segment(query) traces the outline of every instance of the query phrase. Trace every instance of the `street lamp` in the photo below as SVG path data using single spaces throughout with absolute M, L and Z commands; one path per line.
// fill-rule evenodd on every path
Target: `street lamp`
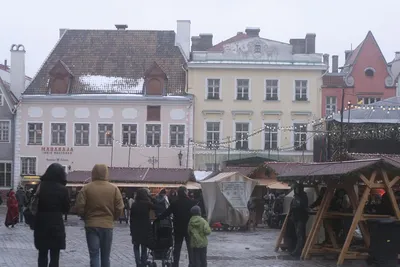
M 179 162 L 179 166 L 182 166 L 182 158 L 183 156 L 182 151 L 179 151 L 178 156 Z
M 111 152 L 110 159 L 111 157 L 110 167 L 113 167 L 113 151 L 114 147 L 113 144 L 113 140 L 112 131 L 108 131 L 110 130 L 106 131 L 106 144 L 108 144 L 108 138 L 112 139 L 111 140 Z

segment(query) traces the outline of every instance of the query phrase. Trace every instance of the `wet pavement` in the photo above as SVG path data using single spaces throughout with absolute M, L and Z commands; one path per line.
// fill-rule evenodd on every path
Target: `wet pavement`
M 255 232 L 213 232 L 209 238 L 208 257 L 208 266 L 213 267 L 241 267 L 245 266 L 250 267 L 266 266 L 277 267 L 302 267 L 337 266 L 334 261 L 321 260 L 303 261 L 295 261 L 284 254 L 274 253 L 274 245 L 278 234 L 278 230 L 268 229 L 259 229 Z M 22 225 L 18 225 L 14 228 L 6 228 L 3 223 L 4 221 L 4 208 L 0 208 L 0 267 L 37 267 L 37 252 L 33 244 L 33 233 L 28 226 Z M 69 216 L 66 228 L 67 236 L 67 249 L 61 252 L 60 263 L 60 267 L 84 267 L 89 266 L 89 261 L 83 223 L 75 216 Z M 135 266 L 132 246 L 129 231 L 129 226 L 124 223 L 122 224 L 117 223 L 114 232 L 114 238 L 111 256 L 111 262 L 113 267 L 120 267 Z M 187 252 L 183 251 L 181 257 L 181 266 L 187 267 Z M 366 266 L 361 262 L 355 262 L 345 265 L 358 266 Z

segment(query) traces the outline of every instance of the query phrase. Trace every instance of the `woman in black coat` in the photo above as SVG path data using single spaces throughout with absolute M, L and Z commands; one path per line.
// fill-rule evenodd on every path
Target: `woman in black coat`
M 39 251 L 38 263 L 38 267 L 59 267 L 59 255 L 61 250 L 66 248 L 66 236 L 63 218 L 63 214 L 69 211 L 70 205 L 69 195 L 66 186 L 66 174 L 62 166 L 57 163 L 53 163 L 48 168 L 45 173 L 41 178 L 41 182 L 37 188 L 37 193 L 39 198 L 38 205 L 38 210 L 34 227 L 34 241 L 36 249 Z M 48 264 L 48 254 L 50 250 L 50 264 Z
M 148 245 L 149 239 L 149 234 L 152 229 L 150 218 L 150 210 L 155 208 L 150 199 L 146 190 L 144 189 L 139 189 L 137 192 L 134 203 L 132 204 L 130 214 L 130 228 L 134 250 L 136 265 L 139 267 L 146 266 L 147 258 L 147 250 L 146 245 Z

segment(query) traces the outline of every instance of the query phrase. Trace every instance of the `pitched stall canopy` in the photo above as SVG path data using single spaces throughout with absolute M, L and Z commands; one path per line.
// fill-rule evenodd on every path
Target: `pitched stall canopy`
M 330 253 L 334 252 L 339 254 L 337 265 L 342 265 L 345 259 L 365 259 L 368 255 L 359 251 L 348 251 L 357 227 L 359 225 L 366 247 L 369 248 L 370 244 L 370 236 L 366 222 L 367 220 L 381 218 L 393 218 L 400 222 L 400 210 L 393 191 L 393 187 L 400 181 L 400 160 L 388 157 L 366 159 L 338 162 L 331 162 L 308 164 L 303 164 L 295 170 L 286 172 L 278 176 L 278 180 L 291 183 L 296 182 L 312 185 L 324 184 L 327 189 L 323 197 L 310 233 L 307 238 L 305 246 L 302 252 L 302 259 L 309 259 L 312 254 Z M 364 209 L 370 195 L 372 189 L 384 189 L 391 203 L 392 209 L 394 216 L 389 215 L 364 214 Z M 328 209 L 332 200 L 336 189 L 344 189 L 348 195 L 353 211 L 352 213 L 336 212 L 330 212 Z M 323 220 L 333 218 L 339 219 L 344 218 L 353 218 L 352 223 L 346 237 L 344 244 L 338 244 L 330 220 Z M 324 246 L 315 247 L 315 240 L 323 223 L 326 229 L 333 248 Z M 283 245 L 281 243 L 286 230 L 287 217 L 277 241 L 276 251 Z M 360 198 L 356 192 L 354 185 L 362 186 L 364 190 Z

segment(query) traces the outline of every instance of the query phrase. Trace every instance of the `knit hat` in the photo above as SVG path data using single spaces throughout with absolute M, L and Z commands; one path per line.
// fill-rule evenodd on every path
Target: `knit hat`
M 197 206 L 193 206 L 190 211 L 192 215 L 201 215 L 201 209 L 200 207 L 196 205 Z

